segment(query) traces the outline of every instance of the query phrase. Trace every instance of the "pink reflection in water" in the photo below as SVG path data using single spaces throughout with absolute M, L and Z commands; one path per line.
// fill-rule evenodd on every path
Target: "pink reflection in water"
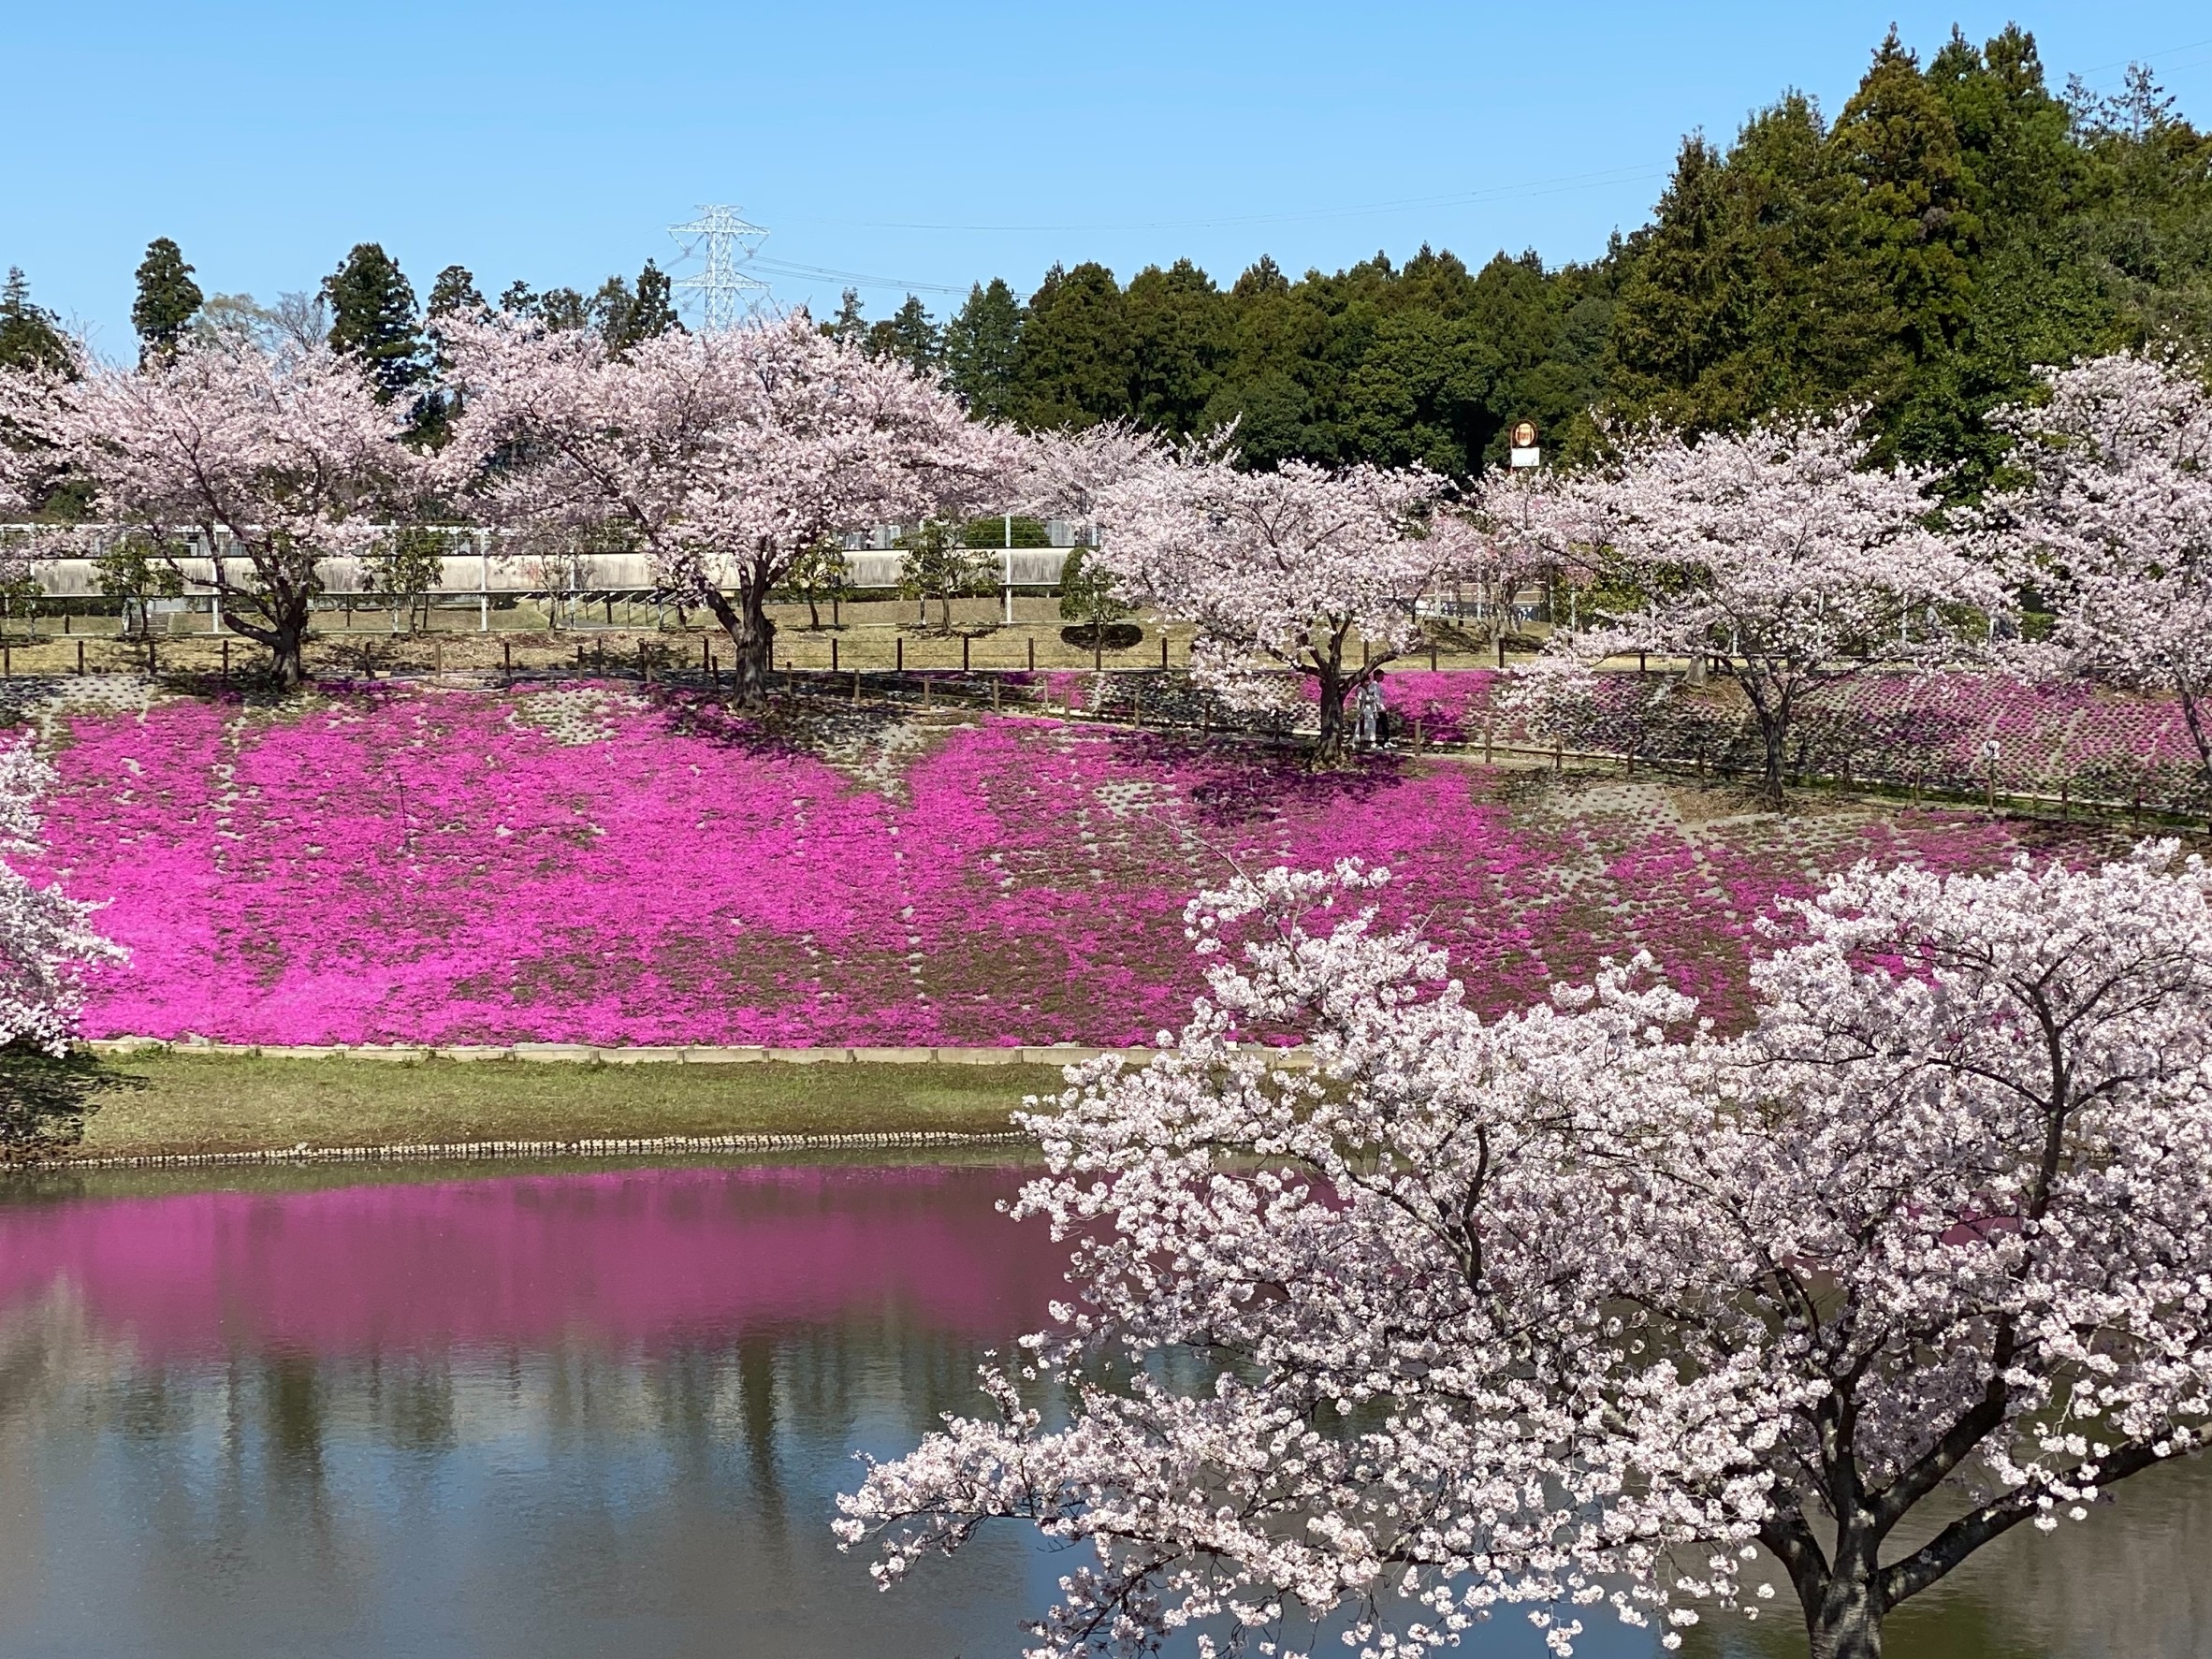
M 285 1193 L 201 1192 L 164 1197 L 0 1205 L 0 1313 L 65 1283 L 81 1297 L 97 1329 L 131 1338 L 149 1358 L 193 1357 L 243 1345 L 296 1347 L 319 1355 L 464 1345 L 532 1346 L 568 1335 L 645 1346 L 694 1333 L 898 1307 L 939 1330 L 990 1336 L 1039 1324 L 1065 1261 L 1040 1227 L 1016 1227 L 993 1208 L 1021 1179 L 1009 1168 L 780 1168 L 634 1171 L 355 1186 Z

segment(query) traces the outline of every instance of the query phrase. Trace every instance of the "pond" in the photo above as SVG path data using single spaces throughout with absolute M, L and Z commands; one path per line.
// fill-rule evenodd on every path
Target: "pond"
M 1044 1605 L 1063 1560 L 1010 1529 L 884 1596 L 827 1533 L 835 1493 L 853 1481 L 852 1452 L 904 1450 L 947 1409 L 975 1409 L 975 1362 L 1037 1322 L 1060 1279 L 1050 1242 L 995 1212 L 1021 1177 L 1012 1166 L 821 1163 L 502 1174 L 255 1172 L 210 1188 L 154 1179 L 41 1183 L 0 1201 L 0 1656 L 623 1655 L 1004 1656 L 1020 1651 L 1019 1620 Z M 2212 1655 L 2212 1480 L 2192 1465 L 2142 1477 L 2084 1527 L 2011 1539 L 1896 1629 L 1892 1655 Z M 1706 1652 L 1801 1652 L 1787 1626 L 1750 1632 L 1730 1621 Z M 1469 1645 L 1484 1656 L 1542 1652 L 1518 1620 Z M 1583 1652 L 1647 1655 L 1650 1637 L 1607 1629 Z

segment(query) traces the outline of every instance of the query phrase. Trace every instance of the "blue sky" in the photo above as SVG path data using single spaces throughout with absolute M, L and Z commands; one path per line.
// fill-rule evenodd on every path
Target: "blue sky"
M 1100 259 L 1121 273 L 1188 255 L 1225 283 L 1263 252 L 1292 271 L 1435 243 L 1477 263 L 1499 248 L 1583 258 L 1646 218 L 1681 134 L 1697 126 L 1724 138 L 1749 111 L 1794 84 L 1838 110 L 1891 20 L 1925 55 L 1958 22 L 1978 40 L 2015 17 L 2036 33 L 2055 86 L 2071 71 L 2113 88 L 2130 59 L 2147 59 L 2198 123 L 2212 120 L 2212 14 L 2197 4 L 2126 0 L 2007 7 L 1829 4 L 1372 6 L 1131 4 L 1083 7 L 626 4 L 138 5 L 15 0 L 0 34 L 11 61 L 0 181 L 0 262 L 26 269 L 36 295 L 116 356 L 127 348 L 131 272 L 150 237 L 178 238 L 208 292 L 311 288 L 357 240 L 382 240 L 424 293 L 438 268 L 458 260 L 491 292 L 513 279 L 583 286 L 677 252 L 664 229 L 703 202 L 735 202 L 767 227 L 777 300 L 833 309 L 844 277 L 790 275 L 793 268 L 856 274 L 872 315 L 888 312 L 910 284 L 939 313 L 973 280 L 1004 274 L 1025 295 L 1051 262 Z

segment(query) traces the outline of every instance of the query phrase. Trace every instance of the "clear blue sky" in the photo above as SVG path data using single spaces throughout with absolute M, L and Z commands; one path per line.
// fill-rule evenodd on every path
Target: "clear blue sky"
M 150 237 L 176 237 L 208 292 L 310 288 L 357 240 L 382 240 L 424 293 L 440 266 L 466 263 L 488 293 L 515 279 L 583 286 L 676 252 L 664 230 L 701 202 L 735 202 L 773 231 L 763 258 L 859 276 L 871 314 L 887 313 L 910 284 L 953 290 L 999 273 L 1025 294 L 1052 261 L 1102 260 L 1120 273 L 1189 255 L 1225 283 L 1263 252 L 1294 271 L 1435 243 L 1477 263 L 1499 248 L 1583 258 L 1644 220 L 1684 131 L 1728 137 L 1747 112 L 1794 84 L 1838 110 L 1891 20 L 1925 57 L 1957 22 L 1978 41 L 2015 16 L 2037 35 L 2054 87 L 2071 71 L 2113 88 L 2130 59 L 2147 59 L 2200 125 L 2212 118 L 2212 9 L 2178 0 L 2055 0 L 2029 12 L 1979 5 L 1641 4 L 1109 6 L 625 4 L 118 5 L 100 0 L 16 0 L 0 33 L 9 60 L 5 148 L 0 148 L 0 263 L 24 267 L 36 295 L 116 356 L 127 347 L 131 272 Z M 777 276 L 777 300 L 833 309 L 841 278 Z M 921 289 L 940 313 L 955 295 Z

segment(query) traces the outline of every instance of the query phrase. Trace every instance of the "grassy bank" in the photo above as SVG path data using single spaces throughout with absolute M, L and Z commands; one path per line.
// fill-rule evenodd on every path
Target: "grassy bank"
M 89 1123 L 79 1156 L 109 1157 L 512 1139 L 568 1139 L 756 1133 L 835 1134 L 925 1130 L 1001 1132 L 1024 1096 L 1062 1087 L 1057 1067 L 755 1063 L 722 1066 L 419 1062 L 398 1064 L 157 1054 L 114 1061 L 112 1069 L 124 1085 L 108 1094 Z

